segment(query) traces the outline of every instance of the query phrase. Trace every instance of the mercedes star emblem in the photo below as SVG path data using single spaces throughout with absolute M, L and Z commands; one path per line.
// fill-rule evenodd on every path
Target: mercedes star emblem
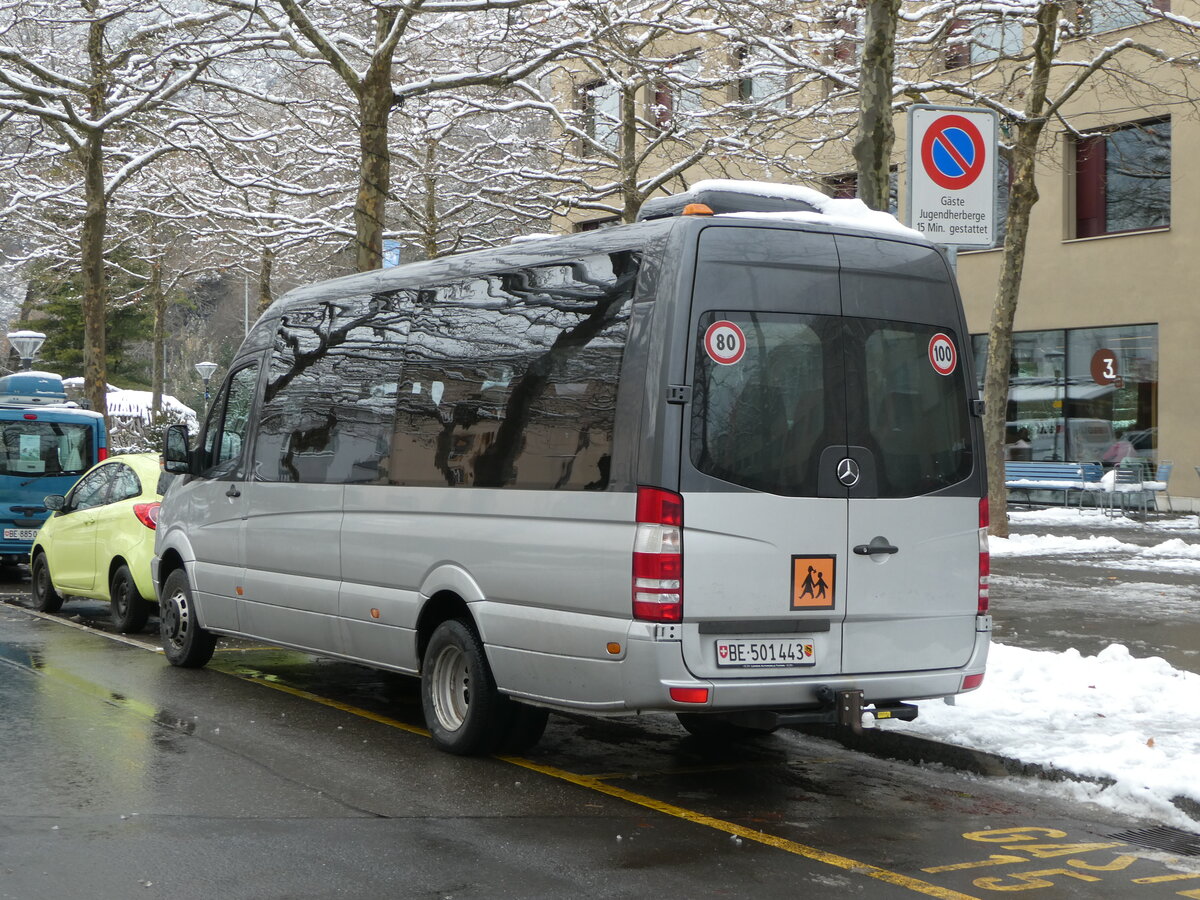
M 860 469 L 858 464 L 853 458 L 845 458 L 837 465 L 837 478 L 844 485 L 848 487 L 853 487 L 859 481 L 860 475 Z

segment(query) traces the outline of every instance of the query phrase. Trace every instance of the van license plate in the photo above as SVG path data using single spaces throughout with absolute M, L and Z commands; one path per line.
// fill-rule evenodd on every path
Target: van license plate
M 3 534 L 4 540 L 27 540 L 32 541 L 37 537 L 38 529 L 29 529 L 5 528 Z
M 783 667 L 816 665 L 813 638 L 790 638 L 786 639 L 720 639 L 715 642 L 717 665 L 724 667 Z

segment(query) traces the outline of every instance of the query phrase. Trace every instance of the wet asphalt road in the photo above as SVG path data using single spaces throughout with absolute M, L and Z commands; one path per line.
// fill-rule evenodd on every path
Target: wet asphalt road
M 989 897 L 1019 891 L 1031 897 L 1200 897 L 1200 859 L 1147 850 L 1126 832 L 1153 826 L 1080 803 L 1059 787 L 1024 779 L 988 778 L 885 760 L 789 731 L 728 749 L 699 745 L 667 717 L 553 717 L 544 741 L 524 759 L 459 759 L 436 752 L 423 733 L 415 681 L 288 651 L 224 642 L 208 669 L 184 672 L 165 665 L 152 630 L 125 642 L 107 634 L 103 606 L 73 599 L 56 619 L 25 610 L 25 584 L 9 574 L 0 608 L 0 900 L 53 898 L 598 897 Z M 1110 633 L 1196 662 L 1184 640 L 1141 615 L 1081 615 L 1089 594 L 1119 606 L 1129 586 L 1167 584 L 1177 606 L 1191 588 L 1144 572 L 1111 586 L 1112 572 L 1099 564 L 1050 566 L 997 559 L 998 638 L 1013 643 L 1085 638 L 1106 644 Z M 1042 622 L 1055 634 L 1035 635 Z

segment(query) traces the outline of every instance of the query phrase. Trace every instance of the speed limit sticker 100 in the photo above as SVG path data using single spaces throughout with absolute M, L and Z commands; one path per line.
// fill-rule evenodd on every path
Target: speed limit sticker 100
M 953 342 L 950 337 L 943 333 L 937 333 L 931 338 L 928 349 L 929 360 L 935 371 L 939 374 L 945 376 L 954 372 L 957 364 L 957 351 Z
M 707 328 L 703 340 L 705 352 L 712 360 L 720 365 L 733 365 L 740 361 L 745 352 L 746 342 L 745 335 L 738 325 L 725 319 L 715 322 Z

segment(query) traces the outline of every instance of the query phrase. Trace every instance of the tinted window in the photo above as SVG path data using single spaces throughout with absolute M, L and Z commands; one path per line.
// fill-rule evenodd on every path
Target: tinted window
M 395 429 L 388 466 L 388 480 L 394 484 L 437 486 L 512 487 L 530 489 L 600 490 L 608 485 L 618 380 L 638 262 L 636 253 L 616 252 L 548 266 L 527 268 L 449 283 L 420 293 L 405 358 L 404 377 L 397 396 Z
M 931 492 L 966 479 L 974 464 L 970 450 L 970 429 L 961 356 L 965 350 L 950 331 L 945 332 L 960 356 L 949 375 L 938 374 L 930 360 L 930 344 L 939 330 L 930 326 L 867 320 L 847 320 L 849 352 L 861 359 L 861 391 L 856 384 L 851 393 L 851 443 L 868 447 L 875 456 L 879 497 L 909 497 Z M 865 422 L 858 422 L 858 410 L 865 414 Z
M 938 374 L 930 360 L 930 343 L 939 330 L 930 326 L 841 317 L 724 311 L 707 313 L 701 318 L 697 341 L 690 443 L 691 462 L 701 472 L 737 485 L 786 496 L 819 496 L 819 466 L 826 447 L 865 447 L 874 458 L 874 494 L 880 497 L 907 497 L 931 492 L 966 479 L 973 465 L 963 366 L 957 363 L 947 375 Z M 705 334 L 724 321 L 734 326 L 726 333 L 741 334 L 745 349 L 739 354 L 724 354 L 721 347 L 706 349 Z
M 838 390 L 830 390 L 840 379 L 839 319 L 819 316 L 714 312 L 702 317 L 698 345 L 691 441 L 692 462 L 699 470 L 729 482 L 772 493 L 812 496 L 816 494 L 818 456 L 829 443 L 844 443 L 844 414 L 835 401 Z M 705 332 L 721 320 L 734 323 L 745 337 L 745 350 L 736 362 L 723 365 L 703 350 Z
M 256 365 L 249 365 L 235 371 L 230 377 L 210 413 L 205 433 L 205 463 L 206 475 L 217 476 L 230 473 L 240 458 L 249 430 L 249 414 L 255 391 L 258 370 Z
M 17 475 L 27 477 L 54 476 L 68 474 L 77 475 L 87 470 L 93 462 L 91 455 L 91 438 L 93 431 L 92 426 L 23 419 L 19 421 L 0 422 L 0 475 Z
M 280 321 L 271 357 L 254 454 L 254 475 L 261 480 L 312 483 L 365 483 L 381 481 L 381 461 L 386 458 L 408 324 L 413 298 L 408 291 L 344 298 L 285 313 Z

